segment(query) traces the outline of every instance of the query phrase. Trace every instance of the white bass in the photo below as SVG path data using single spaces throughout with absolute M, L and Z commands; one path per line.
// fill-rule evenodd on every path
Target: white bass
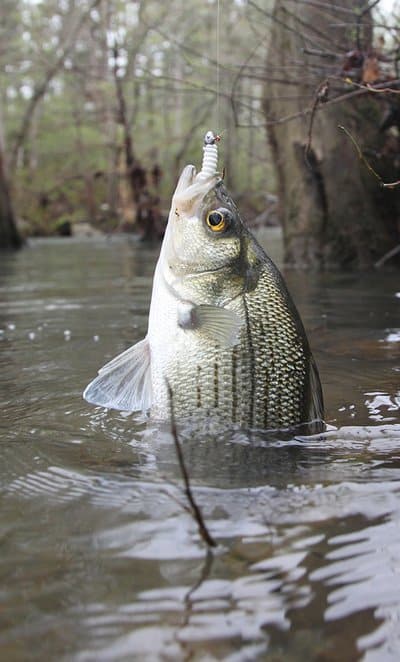
M 167 420 L 170 415 L 169 383 L 173 396 L 174 411 L 177 418 L 214 418 L 226 425 L 236 424 L 248 428 L 285 428 L 311 422 L 310 431 L 320 429 L 323 413 L 322 393 L 317 369 L 310 350 L 302 322 L 278 270 L 244 224 L 217 171 L 217 136 L 208 131 L 205 140 L 203 166 L 198 175 L 193 165 L 184 167 L 173 196 L 168 223 L 154 277 L 147 336 L 105 365 L 84 392 L 85 399 L 94 404 L 126 411 L 149 411 L 154 419 Z

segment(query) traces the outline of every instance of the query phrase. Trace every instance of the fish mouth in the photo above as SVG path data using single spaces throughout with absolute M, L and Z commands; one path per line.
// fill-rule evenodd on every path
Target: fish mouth
M 179 213 L 186 213 L 193 212 L 193 210 L 198 204 L 210 191 L 216 184 L 220 178 L 217 174 L 213 175 L 209 178 L 199 177 L 201 173 L 197 173 L 195 166 L 191 165 L 187 165 L 183 170 L 177 184 L 173 197 L 173 202 L 175 210 Z
M 181 273 L 180 275 L 186 279 L 190 279 L 204 276 L 205 275 L 210 275 L 224 271 L 226 269 L 226 265 L 224 264 L 218 267 L 210 269 L 205 269 L 201 267 L 196 271 L 196 265 L 191 262 L 186 262 L 188 263 L 181 262 L 182 265 L 186 265 L 181 267 Z M 190 273 L 187 273 L 186 268 L 190 267 Z

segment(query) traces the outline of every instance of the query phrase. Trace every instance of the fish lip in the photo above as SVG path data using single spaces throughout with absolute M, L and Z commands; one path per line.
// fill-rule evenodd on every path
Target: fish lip
M 191 268 L 191 273 L 186 273 L 182 276 L 185 278 L 197 277 L 208 274 L 212 274 L 217 273 L 226 269 L 226 265 L 224 264 L 219 267 L 213 269 L 209 269 L 197 271 L 193 270 L 193 264 L 191 263 L 186 263 L 187 266 Z
M 203 180 L 198 180 L 196 175 L 192 182 L 184 187 L 181 185 L 177 187 L 173 196 L 173 202 L 178 208 L 180 207 L 186 211 L 192 207 L 202 199 L 215 187 L 219 180 L 218 177 L 214 176 Z
M 212 273 L 215 273 L 223 270 L 226 269 L 226 265 L 220 265 L 222 266 L 213 269 L 209 269 L 193 272 L 197 275 L 200 275 Z

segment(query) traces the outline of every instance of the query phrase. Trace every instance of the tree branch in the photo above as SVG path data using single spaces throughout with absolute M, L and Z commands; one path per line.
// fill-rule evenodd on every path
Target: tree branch
M 360 159 L 372 174 L 379 182 L 382 188 L 395 188 L 400 185 L 400 180 L 393 182 L 385 183 L 380 175 L 379 175 L 368 161 L 362 151 L 359 145 L 354 137 L 347 128 L 341 125 L 338 125 L 338 128 L 344 132 L 350 139 L 355 147 L 357 152 Z
M 193 493 L 191 489 L 189 476 L 184 459 L 181 445 L 179 439 L 175 419 L 172 389 L 167 381 L 167 385 L 171 414 L 171 431 L 175 446 L 178 461 L 185 487 L 185 493 L 191 508 L 192 515 L 198 526 L 199 534 L 208 547 L 216 547 L 217 543 L 210 533 L 206 525 L 200 509 L 195 500 Z
M 67 44 L 63 47 L 62 52 L 55 62 L 48 70 L 42 82 L 37 85 L 23 115 L 20 128 L 16 136 L 11 153 L 10 166 L 11 173 L 15 171 L 19 152 L 27 137 L 31 124 L 33 115 L 37 105 L 47 92 L 50 83 L 54 77 L 63 65 L 65 60 L 74 48 L 78 36 L 84 25 L 89 17 L 91 12 L 96 6 L 100 4 L 101 0 L 93 0 L 89 7 L 78 20 L 74 28 L 66 40 Z

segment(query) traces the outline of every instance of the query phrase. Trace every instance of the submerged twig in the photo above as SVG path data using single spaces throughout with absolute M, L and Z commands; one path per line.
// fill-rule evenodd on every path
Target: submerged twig
M 338 125 L 338 128 L 344 132 L 348 136 L 352 142 L 357 152 L 360 159 L 371 173 L 372 173 L 379 182 L 382 188 L 394 188 L 400 185 L 400 180 L 392 182 L 385 183 L 380 175 L 375 170 L 366 158 L 356 140 L 349 130 L 342 125 Z
M 379 268 L 383 266 L 388 260 L 400 253 L 400 244 L 399 244 L 393 248 L 386 253 L 378 260 L 374 263 L 375 268 Z
M 192 600 L 192 596 L 195 592 L 209 577 L 214 559 L 214 556 L 211 550 L 208 547 L 204 563 L 200 576 L 193 586 L 189 590 L 185 596 L 184 599 L 187 606 L 190 607 Z
M 170 405 L 171 417 L 171 431 L 175 446 L 178 461 L 185 487 L 185 491 L 190 507 L 190 511 L 198 526 L 199 534 L 208 547 L 216 547 L 217 543 L 210 533 L 205 523 L 203 516 L 199 507 L 195 500 L 193 493 L 191 489 L 189 475 L 185 463 L 181 444 L 179 440 L 175 418 L 173 402 L 173 393 L 168 381 L 167 386 Z
M 193 612 L 193 608 L 195 603 L 195 599 L 193 599 L 193 594 L 201 587 L 203 583 L 207 581 L 210 575 L 214 558 L 214 554 L 208 545 L 200 576 L 192 587 L 188 591 L 183 598 L 185 611 L 183 619 L 175 636 L 178 644 L 182 646 L 182 641 L 179 637 L 179 632 L 189 625 L 190 619 Z M 188 661 L 192 659 L 191 651 L 188 651 L 188 655 L 183 658 Z

